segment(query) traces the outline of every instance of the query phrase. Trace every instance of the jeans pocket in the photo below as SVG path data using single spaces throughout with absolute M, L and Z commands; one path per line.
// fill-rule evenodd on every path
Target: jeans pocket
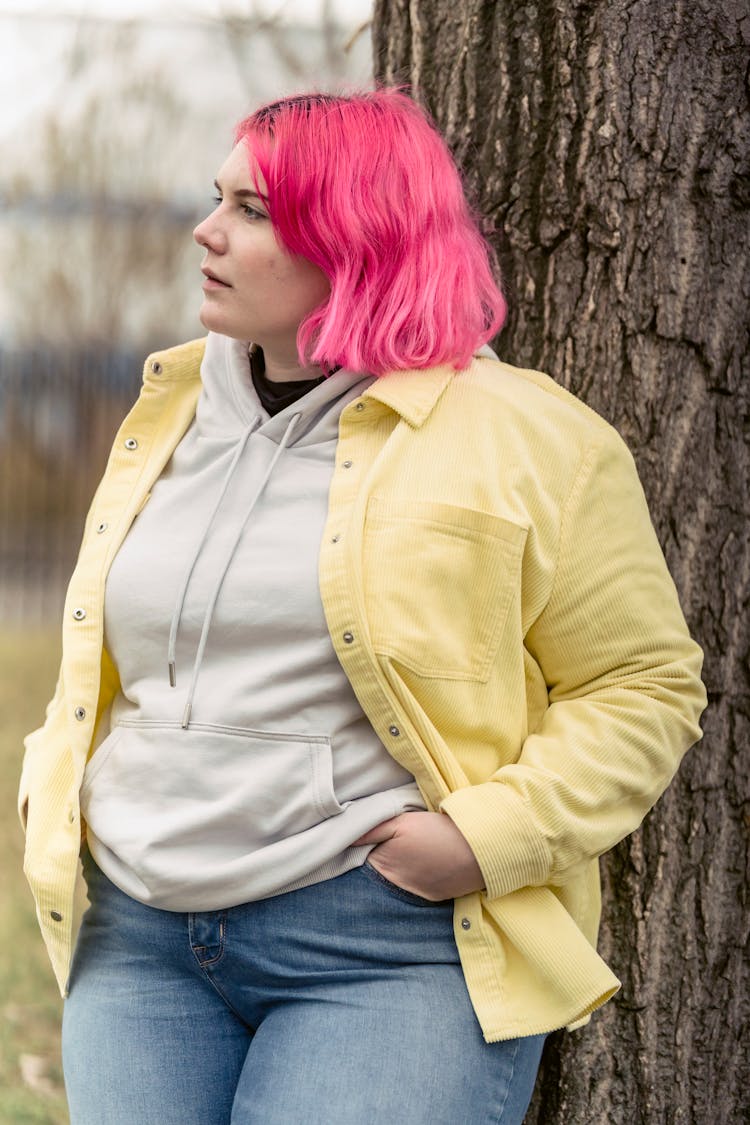
M 439 900 L 431 900 L 404 889 L 380 873 L 369 861 L 365 860 L 362 866 L 362 872 L 374 883 L 399 900 L 420 907 L 442 907 L 453 904 L 453 899 Z

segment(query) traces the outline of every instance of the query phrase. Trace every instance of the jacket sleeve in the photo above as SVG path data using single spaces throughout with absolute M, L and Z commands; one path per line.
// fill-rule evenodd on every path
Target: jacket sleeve
M 488 896 L 495 898 L 527 885 L 559 885 L 636 828 L 671 780 L 685 751 L 701 736 L 698 721 L 707 699 L 700 677 L 702 652 L 689 635 L 650 517 L 632 457 L 617 434 L 608 427 L 583 457 L 563 509 L 557 562 L 551 595 L 524 638 L 528 654 L 538 664 L 547 685 L 549 705 L 538 728 L 526 737 L 517 762 L 500 768 L 487 782 L 457 790 L 440 807 L 453 819 L 472 848 L 483 873 Z

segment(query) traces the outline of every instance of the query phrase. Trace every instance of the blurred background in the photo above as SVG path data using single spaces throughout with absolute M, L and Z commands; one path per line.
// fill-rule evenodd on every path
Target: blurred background
M 370 0 L 55 0 L 0 0 L 0 612 L 0 762 L 3 766 L 0 883 L 0 936 L 5 954 L 0 967 L 0 1123 L 67 1123 L 59 1060 L 59 1000 L 21 873 L 22 840 L 14 808 L 24 734 L 42 722 L 59 661 L 59 617 L 85 514 L 117 427 L 137 395 L 147 352 L 204 334 L 196 314 L 201 300 L 200 252 L 191 239 L 192 226 L 212 207 L 213 177 L 230 148 L 233 125 L 260 103 L 294 91 L 371 85 Z
M 137 391 L 143 359 L 148 351 L 203 334 L 196 315 L 200 297 L 199 251 L 190 238 L 193 225 L 211 207 L 212 179 L 229 149 L 233 124 L 259 103 L 295 90 L 367 84 L 371 81 L 368 0 L 288 0 L 193 0 L 180 4 L 124 0 L 64 1 L 14 7 L 0 0 L 0 429 L 0 620 L 46 621 L 58 613 L 84 513 L 116 425 Z

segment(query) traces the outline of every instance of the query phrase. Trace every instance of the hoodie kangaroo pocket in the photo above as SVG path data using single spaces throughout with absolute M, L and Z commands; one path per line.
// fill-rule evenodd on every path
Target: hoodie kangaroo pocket
M 262 731 L 210 724 L 192 724 L 185 730 L 176 722 L 126 720 L 120 723 L 88 763 L 81 792 L 82 813 L 98 839 L 123 859 L 143 857 L 154 848 L 179 848 L 189 843 L 223 851 L 230 840 L 249 852 L 305 830 L 343 811 L 334 791 L 330 740 L 326 737 Z

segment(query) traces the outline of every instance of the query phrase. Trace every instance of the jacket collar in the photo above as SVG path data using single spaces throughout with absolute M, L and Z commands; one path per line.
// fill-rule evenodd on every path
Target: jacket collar
M 396 412 L 414 428 L 419 428 L 429 416 L 446 387 L 456 373 L 448 364 L 425 369 L 394 370 L 378 378 L 363 392 L 363 396 L 376 400 Z M 206 344 L 205 337 L 149 355 L 144 366 L 144 383 L 157 384 L 168 382 L 198 380 Z
M 158 384 L 166 382 L 189 380 L 196 380 L 200 378 L 200 369 L 207 339 L 204 337 L 167 349 L 149 354 L 144 365 L 143 378 L 144 384 Z
M 389 372 L 375 380 L 364 392 L 363 396 L 379 401 L 396 412 L 413 427 L 419 428 L 429 416 L 446 387 L 456 373 L 448 364 L 420 370 L 398 370 Z

